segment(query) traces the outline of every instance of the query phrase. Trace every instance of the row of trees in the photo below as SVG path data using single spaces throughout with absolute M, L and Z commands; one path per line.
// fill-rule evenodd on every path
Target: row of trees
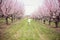
M 58 27 L 58 25 L 60 21 L 60 1 L 58 0 L 46 0 L 43 5 L 43 6 L 38 8 L 38 11 L 33 12 L 32 16 L 35 20 L 36 18 L 40 20 L 40 19 L 43 20 L 44 24 L 47 19 L 48 21 L 50 26 L 51 22 L 54 22 L 56 27 Z
M 5 18 L 6 22 L 7 25 L 8 23 L 8 19 L 11 19 L 12 23 L 13 21 L 14 20 L 17 18 L 19 19 L 24 15 L 23 11 L 24 13 L 24 4 L 22 3 L 18 0 L 0 0 L 0 18 Z
M 49 26 L 51 23 L 53 21 L 55 24 L 56 27 L 58 27 L 58 25 L 60 21 L 60 5 L 59 5 L 59 0 L 47 0 L 50 1 L 50 4 L 49 3 L 48 4 L 46 3 L 47 5 L 46 5 L 49 10 Z M 48 6 L 49 5 L 49 6 Z

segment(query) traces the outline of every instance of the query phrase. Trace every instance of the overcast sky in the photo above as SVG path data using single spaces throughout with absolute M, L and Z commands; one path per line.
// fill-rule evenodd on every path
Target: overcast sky
M 25 15 L 29 15 L 33 12 L 40 6 L 42 6 L 43 2 L 43 0 L 22 0 L 24 4 L 25 8 Z

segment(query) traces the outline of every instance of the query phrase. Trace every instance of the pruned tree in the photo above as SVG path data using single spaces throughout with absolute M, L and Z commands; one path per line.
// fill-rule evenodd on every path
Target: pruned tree
M 4 16 L 1 8 L 2 6 L 2 0 L 0 0 L 0 18 Z
M 19 5 L 18 0 L 5 0 L 5 2 L 4 0 L 1 8 L 3 12 L 4 17 L 6 20 L 6 24 L 8 24 L 8 19 L 11 19 L 12 23 L 14 19 L 20 17 L 23 16 L 24 9 L 23 5 L 24 7 L 23 3 L 20 3 Z M 21 16 L 20 16 L 20 15 L 21 15 Z
M 52 18 L 54 22 L 55 20 L 55 24 L 57 27 L 56 21 L 58 23 L 56 20 L 58 19 L 56 17 L 58 16 L 55 14 L 58 14 L 57 11 L 59 7 L 58 0 L 49 0 L 45 1 L 46 8 L 47 7 L 49 10 L 49 26 L 51 24 Z

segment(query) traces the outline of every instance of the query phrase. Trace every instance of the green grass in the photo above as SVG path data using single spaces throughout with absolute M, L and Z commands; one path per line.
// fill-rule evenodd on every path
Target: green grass
M 55 23 L 53 22 L 52 21 L 50 26 L 55 27 Z M 49 25 L 49 22 L 47 20 L 46 23 L 47 24 Z M 58 24 L 58 27 L 60 27 L 60 21 Z
M 28 18 L 24 19 L 20 19 L 22 20 L 16 22 L 11 25 L 10 26 L 8 29 L 6 29 L 3 40 L 60 40 L 60 33 L 58 33 L 52 28 L 45 27 L 47 26 L 41 23 L 42 22 L 32 20 L 29 26 L 29 23 L 28 25 L 27 19 Z
M 0 18 L 0 23 L 3 23 L 5 21 L 4 18 Z
M 48 27 L 50 26 L 46 27 L 47 25 L 40 23 L 39 22 L 40 27 L 38 27 L 40 31 L 41 34 L 44 35 L 46 40 L 60 40 L 60 33 L 58 33 L 54 28 L 50 28 Z
M 3 24 L 7 23 L 6 22 L 5 18 L 0 18 L 0 25 Z M 10 24 L 11 23 L 11 19 L 8 18 L 8 23 Z

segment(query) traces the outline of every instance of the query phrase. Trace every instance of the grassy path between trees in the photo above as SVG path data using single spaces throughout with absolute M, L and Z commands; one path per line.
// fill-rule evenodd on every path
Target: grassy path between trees
M 5 30 L 3 37 L 4 38 L 0 40 L 60 40 L 60 33 L 56 32 L 53 28 L 45 27 L 48 25 L 45 25 L 38 21 L 32 20 L 30 24 L 29 24 L 27 19 L 21 19 L 21 20 L 16 22 L 12 24 L 11 24 L 9 28 Z

